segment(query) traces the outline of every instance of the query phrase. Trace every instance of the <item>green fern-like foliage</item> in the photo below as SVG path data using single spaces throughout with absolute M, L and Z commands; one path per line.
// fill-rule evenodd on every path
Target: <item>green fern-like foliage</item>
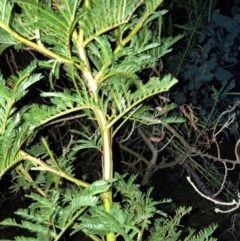
M 14 227 L 18 227 L 29 230 L 32 234 L 33 232 L 35 237 L 40 240 L 58 240 L 63 234 L 68 226 L 71 227 L 73 226 L 76 219 L 84 212 L 86 208 L 91 206 L 95 206 L 99 203 L 99 199 L 98 195 L 104 192 L 109 189 L 110 185 L 111 184 L 104 181 L 98 181 L 94 183 L 88 188 L 84 189 L 75 187 L 64 190 L 57 189 L 47 192 L 45 196 L 40 195 L 36 193 L 32 193 L 26 196 L 33 200 L 32 204 L 26 209 L 20 209 L 15 213 L 22 218 L 21 224 L 13 219 L 7 219 L 1 222 L 1 225 L 9 225 Z M 28 237 L 20 237 L 24 240 L 28 240 Z M 16 240 L 18 240 L 16 236 Z
M 177 79 L 169 75 L 158 77 L 148 77 L 143 73 L 156 67 L 160 58 L 171 51 L 172 45 L 183 36 L 161 38 L 162 19 L 166 11 L 160 9 L 163 0 L 53 0 L 2 0 L 0 4 L 0 53 L 10 46 L 18 49 L 41 52 L 48 59 L 30 64 L 26 69 L 7 79 L 0 78 L 0 177 L 11 168 L 13 175 L 19 177 L 13 188 L 14 192 L 21 188 L 34 191 L 27 197 L 33 200 L 28 209 L 19 209 L 16 214 L 20 216 L 22 221 L 7 219 L 1 222 L 2 225 L 11 225 L 29 230 L 33 237 L 15 237 L 15 240 L 30 240 L 34 237 L 39 240 L 59 240 L 67 230 L 73 234 L 81 231 L 98 241 L 105 239 L 109 241 L 115 240 L 114 236 L 120 236 L 125 240 L 143 240 L 152 223 L 152 218 L 158 215 L 164 218 L 157 221 L 164 232 L 154 229 L 157 236 L 150 236 L 152 241 L 167 236 L 168 230 L 172 229 L 172 237 L 179 237 L 179 232 L 176 227 L 181 218 L 190 209 L 180 209 L 171 223 L 165 213 L 158 210 L 156 206 L 169 200 L 158 202 L 151 199 L 151 190 L 143 195 L 133 177 L 127 182 L 120 176 L 118 182 L 113 179 L 112 138 L 125 121 L 132 120 L 146 124 L 158 124 L 181 123 L 183 119 L 176 117 L 167 118 L 167 113 L 177 106 L 169 103 L 161 109 L 153 110 L 151 106 L 145 106 L 144 101 L 156 95 L 169 91 L 172 86 L 177 83 Z M 97 149 L 101 156 L 98 161 L 102 167 L 102 180 L 89 184 L 74 177 L 74 168 L 78 152 L 85 150 Z M 62 151 L 60 155 L 51 150 L 51 144 L 48 138 L 43 138 L 36 144 L 39 130 L 55 124 L 59 121 L 64 124 L 69 118 L 73 120 L 75 116 L 78 124 L 68 132 L 73 136 L 68 145 L 62 145 Z M 49 76 L 50 90 L 41 93 L 42 104 L 30 103 L 26 106 L 22 106 L 20 101 L 26 94 L 29 87 L 41 79 L 42 75 L 33 73 L 37 66 Z M 111 186 L 114 181 L 116 190 L 122 197 L 122 201 L 113 203 Z M 63 87 L 56 87 L 54 79 L 62 79 Z
M 19 72 L 15 75 L 10 76 L 7 80 L 4 80 L 3 76 L 0 76 L 0 138 L 0 177 L 11 167 L 17 163 L 22 160 L 22 158 L 18 151 L 24 144 L 28 135 L 30 135 L 33 128 L 29 123 L 23 121 L 23 117 L 22 116 L 27 109 L 27 107 L 19 113 L 15 105 L 16 103 L 24 97 L 27 93 L 29 87 L 38 81 L 42 79 L 41 74 L 31 74 L 37 68 L 36 61 L 31 64 L 24 70 Z
M 180 239 L 181 231 L 178 231 L 178 228 L 177 228 L 180 223 L 180 218 L 178 217 L 182 217 L 192 209 L 189 208 L 187 209 L 183 207 L 180 207 L 180 208 L 176 210 L 176 215 L 171 219 L 165 219 L 161 218 L 156 220 L 154 224 L 154 227 L 150 230 L 151 236 L 146 240 L 151 241 L 158 241 L 156 240 L 163 241 L 165 240 L 170 241 L 175 241 L 180 240 Z M 217 241 L 217 239 L 210 237 L 214 232 L 218 226 L 215 224 L 211 225 L 208 226 L 210 227 L 205 228 L 198 233 L 193 229 L 189 229 L 189 233 L 188 236 L 181 240 L 186 241 Z
M 21 14 L 16 15 L 14 11 L 14 2 L 2 1 L 0 8 L 2 18 L 0 25 L 2 33 L 1 39 L 2 50 L 13 43 L 16 48 L 22 40 L 22 46 L 27 45 L 36 50 L 44 53 L 53 60 L 39 64 L 52 70 L 49 75 L 51 80 L 53 75 L 58 76 L 61 63 L 67 63 L 66 74 L 74 84 L 75 89 L 64 91 L 60 93 L 55 92 L 42 94 L 43 97 L 51 97 L 52 106 L 41 106 L 33 105 L 25 115 L 27 121 L 31 120 L 33 126 L 38 126 L 65 115 L 86 109 L 94 109 L 105 113 L 111 110 L 107 126 L 111 126 L 128 113 L 131 117 L 130 110 L 137 106 L 151 96 L 167 91 L 178 81 L 168 75 L 162 79 L 152 77 L 146 84 L 142 83 L 138 73 L 145 69 L 152 68 L 156 65 L 158 58 L 171 51 L 171 47 L 181 36 L 173 38 L 161 39 L 161 20 L 166 11 L 157 10 L 162 1 L 148 0 L 142 1 L 136 0 L 131 2 L 110 0 L 106 1 L 54 1 L 52 5 L 47 1 L 38 1 L 34 0 L 28 1 L 16 1 L 21 9 Z M 153 20 L 159 21 L 158 30 L 152 31 L 150 27 Z M 97 86 L 93 99 L 89 94 L 90 89 L 96 88 L 88 84 Z M 86 71 L 92 74 L 94 84 L 89 82 Z M 13 36 L 17 41 L 13 42 Z M 38 113 L 37 117 L 32 113 Z
M 16 113 L 14 120 L 9 114 L 13 115 L 15 102 L 19 100 L 29 85 L 40 79 L 40 75 L 27 76 L 27 81 L 22 82 L 21 78 L 25 79 L 24 73 L 17 79 L 13 77 L 10 81 L 15 87 L 11 91 L 2 81 L 2 91 L 15 99 L 13 103 L 6 95 L 2 104 L 8 108 L 2 128 L 7 129 L 6 135 L 10 138 L 3 138 L 3 148 L 11 146 L 13 141 L 17 138 L 16 146 L 21 147 L 24 134 L 19 139 L 16 135 L 18 126 L 21 125 L 21 132 L 32 130 L 36 133 L 37 128 L 55 120 L 79 112 L 86 114 L 91 119 L 98 121 L 99 115 L 106 115 L 106 121 L 101 129 L 113 127 L 121 118 L 131 119 L 149 124 L 164 122 L 169 123 L 178 123 L 183 121 L 177 117 L 164 120 L 163 116 L 152 122 L 152 113 L 140 111 L 143 101 L 153 96 L 170 90 L 173 85 L 177 83 L 176 79 L 169 75 L 161 79 L 154 77 L 147 80 L 142 80 L 140 74 L 143 70 L 154 68 L 159 58 L 171 51 L 171 46 L 183 36 L 161 38 L 161 26 L 163 15 L 167 12 L 158 8 L 162 1 L 148 0 L 142 1 L 138 0 L 130 1 L 121 0 L 95 1 L 58 0 L 54 2 L 33 0 L 28 1 L 22 0 L 18 1 L 0 1 L 0 13 L 2 17 L 0 23 L 1 34 L 0 41 L 0 47 L 2 51 L 11 45 L 18 49 L 27 46 L 48 56 L 51 60 L 39 61 L 39 66 L 49 69 L 50 86 L 54 89 L 53 78 L 59 78 L 60 69 L 65 74 L 67 79 L 72 83 L 73 87 L 59 92 L 54 91 L 40 94 L 42 98 L 50 99 L 51 104 L 44 105 L 32 104 L 30 108 L 25 108 Z M 7 157 L 2 158 L 1 176 L 10 167 L 14 165 L 21 158 L 14 158 L 18 154 L 16 147 L 12 154 L 6 153 Z M 17 14 L 14 7 L 16 3 L 21 10 L 21 14 Z M 153 20 L 157 24 L 157 28 L 153 30 L 152 25 Z M 31 71 L 31 66 L 25 71 Z M 86 140 L 81 143 L 86 146 Z
M 156 202 L 151 197 L 151 189 L 145 194 L 140 191 L 140 185 L 135 184 L 136 176 L 130 176 L 126 182 L 126 177 L 117 175 L 119 181 L 113 180 L 116 191 L 116 195 L 121 195 L 122 201 L 114 203 L 109 214 L 102 207 L 100 199 L 101 194 L 110 188 L 112 182 L 100 181 L 95 182 L 86 189 L 79 188 L 75 186 L 63 188 L 58 188 L 47 192 L 45 196 L 33 193 L 26 196 L 34 202 L 26 209 L 20 209 L 15 213 L 22 218 L 21 222 L 9 218 L 1 222 L 0 225 L 7 225 L 29 230 L 34 235 L 27 237 L 15 237 L 15 240 L 30 240 L 34 237 L 40 240 L 59 240 L 65 232 L 67 228 L 71 228 L 71 236 L 80 231 L 95 238 L 93 240 L 102 240 L 108 232 L 115 232 L 126 241 L 139 240 L 157 241 L 162 240 L 175 241 L 179 240 L 181 232 L 178 228 L 182 217 L 192 209 L 180 207 L 176 210 L 176 214 L 172 217 L 161 211 L 157 207 L 164 203 L 168 203 L 172 200 L 167 199 Z M 217 226 L 212 225 L 198 233 L 191 229 L 189 230 L 189 234 L 183 241 L 215 241 L 215 239 L 208 237 L 213 233 Z M 157 217 L 154 222 L 152 221 L 154 217 Z
M 79 219 L 81 223 L 78 228 L 73 231 L 72 235 L 79 230 L 86 230 L 86 234 L 94 234 L 103 237 L 110 231 L 119 233 L 125 241 L 138 240 L 143 240 L 156 241 L 163 240 L 176 241 L 180 239 L 181 232 L 178 228 L 181 218 L 191 210 L 191 208 L 187 208 L 181 207 L 176 210 L 176 215 L 171 218 L 165 213 L 157 209 L 157 205 L 159 205 L 170 202 L 172 200 L 167 199 L 157 202 L 150 197 L 151 193 L 151 189 L 145 194 L 140 191 L 140 185 L 134 183 L 136 179 L 136 176 L 132 176 L 125 182 L 124 177 L 118 176 L 119 180 L 115 184 L 118 195 L 120 194 L 122 198 L 122 203 L 114 203 L 110 213 L 106 213 L 103 209 L 95 206 L 89 210 L 89 213 L 80 217 Z M 209 238 L 217 227 L 217 225 L 212 225 L 196 234 L 196 231 L 191 229 L 188 236 L 183 240 L 200 241 L 206 240 L 213 241 L 217 239 Z M 152 218 L 160 215 L 160 218 L 155 219 L 155 224 L 152 223 Z

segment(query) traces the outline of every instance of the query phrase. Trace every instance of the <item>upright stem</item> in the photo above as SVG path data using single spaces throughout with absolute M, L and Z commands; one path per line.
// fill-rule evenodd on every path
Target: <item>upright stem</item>
M 112 148 L 112 139 L 111 128 L 108 127 L 108 121 L 105 113 L 97 108 L 92 108 L 93 111 L 96 117 L 101 134 L 102 144 L 102 157 L 103 179 L 106 180 L 111 179 L 113 176 Z M 81 70 L 83 76 L 86 82 L 87 87 L 92 98 L 98 103 L 98 88 L 96 79 L 93 76 L 86 52 L 86 51 L 83 45 L 83 36 L 84 34 L 81 27 L 78 32 L 74 32 L 72 38 L 73 42 L 78 50 L 79 57 L 84 63 L 84 69 Z M 105 209 L 109 214 L 112 203 L 112 192 L 111 190 L 101 195 L 102 196 L 103 204 Z M 106 237 L 106 241 L 115 241 L 115 233 L 109 233 Z
M 107 128 L 102 130 L 102 144 L 103 152 L 102 156 L 103 168 L 103 179 L 106 180 L 111 179 L 113 176 L 113 170 L 112 151 L 112 140 L 111 129 L 109 128 Z M 106 211 L 107 212 L 109 213 L 112 205 L 113 200 L 112 199 L 112 191 L 110 190 L 102 195 L 103 204 Z M 115 239 L 115 234 L 111 232 L 112 233 L 107 234 L 106 239 L 106 241 L 114 241 Z

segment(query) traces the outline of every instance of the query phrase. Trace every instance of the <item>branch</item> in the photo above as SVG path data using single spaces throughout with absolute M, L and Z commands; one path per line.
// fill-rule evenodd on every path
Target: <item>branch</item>
M 147 166 L 149 161 L 144 157 L 131 149 L 120 143 L 119 142 L 119 146 L 122 150 L 126 151 L 132 155 L 136 157 L 138 158 L 136 159 L 142 160 Z
M 218 208 L 215 209 L 215 212 L 218 213 L 218 212 L 223 213 L 229 213 L 239 208 L 240 206 L 240 195 L 238 195 L 239 200 L 238 201 L 237 203 L 236 200 L 234 200 L 231 202 L 224 202 L 218 201 L 210 197 L 205 195 L 199 190 L 198 189 L 191 180 L 189 176 L 188 175 L 187 180 L 197 192 L 198 193 L 203 197 L 208 200 L 215 203 L 216 204 L 227 206 L 231 206 L 234 205 L 236 206 L 231 209 L 225 211 Z
M 58 176 L 60 176 L 65 179 L 69 180 L 71 182 L 76 183 L 76 184 L 85 188 L 87 188 L 90 184 L 87 183 L 81 180 L 79 180 L 75 178 L 68 175 L 62 171 L 59 170 L 50 166 L 39 158 L 34 157 L 24 151 L 21 150 L 20 152 L 22 157 L 22 160 L 28 160 L 32 162 L 32 163 L 36 166 L 30 169 L 33 170 L 42 170 L 50 172 Z
M 55 124 L 60 122 L 64 122 L 60 125 L 64 125 L 66 121 L 73 120 L 79 118 L 85 117 L 88 115 L 84 114 L 79 114 L 81 115 L 77 115 L 64 118 L 59 119 L 46 124 L 43 126 L 47 126 Z
M 188 144 L 185 140 L 184 137 L 183 137 L 175 131 L 175 129 L 171 127 L 171 126 L 167 124 L 163 124 L 165 128 L 171 132 L 174 136 L 176 136 L 183 145 L 187 150 L 193 149 L 193 147 Z
M 73 65 L 74 63 L 73 61 L 62 57 L 59 55 L 53 52 L 41 45 L 38 45 L 38 44 L 31 41 L 22 36 L 12 29 L 6 24 L 2 21 L 0 21 L 0 27 L 10 34 L 13 37 L 18 41 L 22 43 L 47 56 L 50 58 L 55 59 L 60 62 L 67 64 Z
M 158 151 L 154 146 L 152 143 L 152 142 L 144 133 L 141 129 L 142 128 L 138 128 L 138 132 L 139 134 L 142 138 L 146 144 L 149 148 L 152 153 L 152 157 L 150 161 L 147 163 L 147 167 L 142 180 L 141 183 L 141 185 L 145 185 L 149 182 L 148 181 L 152 175 L 154 168 L 155 168 L 158 157 Z

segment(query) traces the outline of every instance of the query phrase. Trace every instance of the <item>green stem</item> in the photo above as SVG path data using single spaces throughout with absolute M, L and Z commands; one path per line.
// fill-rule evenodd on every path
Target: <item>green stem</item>
M 103 153 L 102 155 L 103 175 L 103 179 L 106 180 L 113 178 L 113 171 L 112 150 L 112 133 L 111 128 L 101 128 L 102 146 Z M 101 196 L 102 198 L 105 211 L 109 213 L 113 202 L 112 195 L 112 191 L 104 192 Z M 97 119 L 100 127 L 101 126 L 106 126 L 107 124 L 106 117 L 100 112 L 101 113 L 96 113 L 98 118 Z M 111 232 L 112 233 L 107 234 L 106 239 L 108 241 L 114 241 L 115 239 L 115 234 Z
M 152 11 L 150 12 L 146 11 L 145 13 L 132 30 L 118 45 L 116 49 L 114 50 L 114 54 L 115 54 L 120 50 L 121 50 L 123 46 L 124 46 L 129 42 L 132 40 L 133 36 L 135 36 L 139 31 L 142 27 L 145 21 L 155 10 L 156 9 L 152 9 Z M 162 4 L 163 0 L 160 0 L 158 5 L 156 7 L 160 6 Z M 137 7 L 136 5 L 136 8 L 140 6 L 144 1 L 140 1 L 138 5 Z
M 139 234 L 138 233 L 137 241 L 141 241 L 145 228 L 147 223 L 147 219 L 144 219 L 143 223 L 142 221 L 141 230 Z
M 43 54 L 51 58 L 55 59 L 60 62 L 67 64 L 73 64 L 73 61 L 70 60 L 62 57 L 59 55 L 51 51 L 43 46 L 33 42 L 29 40 L 24 37 L 23 37 L 15 31 L 13 30 L 6 24 L 2 21 L 0 21 L 0 27 L 10 34 L 13 37 L 20 42 L 26 45 Z
M 75 220 L 88 208 L 87 206 L 82 208 L 69 220 L 69 221 L 64 227 L 59 234 L 55 237 L 54 241 L 58 241 L 61 237 L 66 231 L 68 229 L 72 226 Z
M 34 183 L 34 182 L 31 176 L 28 171 L 29 170 L 27 170 L 23 167 L 22 163 L 16 167 L 16 171 L 19 175 L 24 177 L 26 181 L 27 180 L 30 183 Z M 45 198 L 46 194 L 38 185 L 33 185 L 33 188 L 39 193 L 43 196 L 44 196 Z
M 112 149 L 112 138 L 111 127 L 109 128 L 107 127 L 108 123 L 106 113 L 104 113 L 100 110 L 96 108 L 92 108 L 95 115 L 101 132 L 102 144 L 102 157 L 103 175 L 103 179 L 106 180 L 111 179 L 113 176 Z M 85 65 L 83 71 L 82 69 L 82 74 L 86 82 L 87 87 L 89 91 L 90 96 L 95 99 L 96 102 L 98 102 L 98 95 L 97 90 L 98 88 L 96 79 L 93 77 L 85 49 L 83 42 L 84 37 L 84 32 L 80 29 L 78 33 L 74 32 L 72 40 L 78 51 L 79 56 Z M 101 195 L 105 211 L 109 213 L 112 205 L 112 190 L 107 192 Z M 115 241 L 115 234 L 111 232 L 111 233 L 107 234 L 106 239 L 108 241 Z
M 41 170 L 48 171 L 56 175 L 60 176 L 65 179 L 71 181 L 69 182 L 75 183 L 75 184 L 83 187 L 86 188 L 90 186 L 90 184 L 81 180 L 79 180 L 73 177 L 68 175 L 62 171 L 56 169 L 50 166 L 46 163 L 44 162 L 40 159 L 32 156 L 25 152 L 26 151 L 20 150 L 20 153 L 22 157 L 22 160 L 28 160 L 32 162 L 32 163 L 36 165 L 37 166 L 31 169 L 34 170 Z

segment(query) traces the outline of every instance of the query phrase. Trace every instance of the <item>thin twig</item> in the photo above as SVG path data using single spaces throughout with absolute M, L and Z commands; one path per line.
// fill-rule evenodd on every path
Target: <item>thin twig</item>
M 216 204 L 227 206 L 229 206 L 236 205 L 233 208 L 225 211 L 223 210 L 218 209 L 220 208 L 216 208 L 215 211 L 217 214 L 218 212 L 225 213 L 229 213 L 239 208 L 240 204 L 240 197 L 237 203 L 236 200 L 234 200 L 231 202 L 224 202 L 218 201 L 210 197 L 205 195 L 199 190 L 198 189 L 195 185 L 191 180 L 189 176 L 187 176 L 187 180 L 195 190 L 196 192 L 206 199 L 215 203 Z
M 77 115 L 64 118 L 59 119 L 51 122 L 43 126 L 47 126 L 55 124 L 60 122 L 64 122 L 62 124 L 63 126 L 65 122 L 71 120 L 79 118 L 85 117 L 88 115 L 84 114 L 79 114 L 81 115 Z

